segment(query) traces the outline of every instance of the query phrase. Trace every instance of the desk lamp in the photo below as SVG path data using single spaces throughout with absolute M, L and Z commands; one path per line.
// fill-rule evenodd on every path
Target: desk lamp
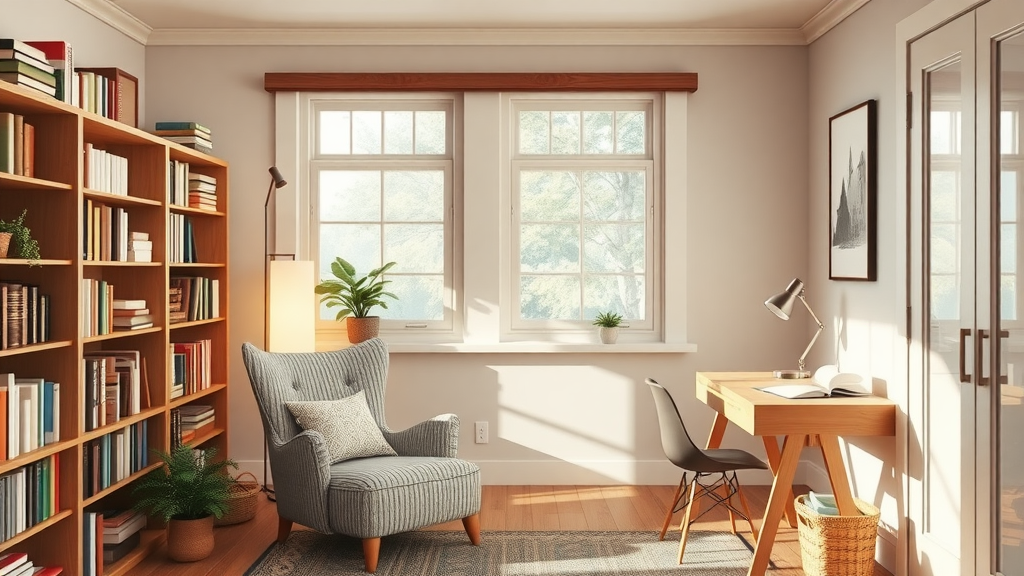
M 777 316 L 783 320 L 789 320 L 795 299 L 799 299 L 806 308 L 818 327 L 810 342 L 798 360 L 798 370 L 774 370 L 773 377 L 780 379 L 796 379 L 809 378 L 812 374 L 805 369 L 805 358 L 823 330 L 824 326 L 811 310 L 804 297 L 804 283 L 798 278 L 794 278 L 783 292 L 773 296 L 764 302 L 765 306 Z

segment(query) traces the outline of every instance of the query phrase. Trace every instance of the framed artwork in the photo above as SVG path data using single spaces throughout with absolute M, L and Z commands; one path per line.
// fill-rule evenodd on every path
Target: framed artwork
M 876 101 L 872 99 L 832 116 L 829 121 L 829 214 L 829 278 L 835 280 L 876 281 Z

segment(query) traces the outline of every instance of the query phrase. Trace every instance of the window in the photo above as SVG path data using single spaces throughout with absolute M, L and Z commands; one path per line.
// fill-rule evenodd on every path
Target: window
M 656 312 L 656 201 L 657 173 L 653 99 L 549 100 L 517 96 L 511 100 L 510 133 L 513 137 L 510 167 L 512 205 L 510 298 L 511 331 L 536 333 L 592 331 L 592 319 L 601 311 L 621 313 L 631 332 L 653 331 Z
M 310 251 L 317 255 L 318 278 L 332 278 L 330 264 L 338 255 L 351 263 L 360 275 L 394 260 L 397 264 L 385 275 L 389 290 L 401 296 L 396 300 L 386 300 L 388 309 L 374 308 L 382 319 L 382 331 L 452 331 L 453 321 L 453 100 L 412 100 L 370 101 L 331 99 L 313 102 L 313 151 L 310 166 L 310 196 L 316 217 Z M 338 329 L 334 311 L 320 305 L 320 329 Z

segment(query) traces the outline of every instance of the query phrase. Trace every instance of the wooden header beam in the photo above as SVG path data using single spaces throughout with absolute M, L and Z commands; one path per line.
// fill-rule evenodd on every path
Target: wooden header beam
M 312 92 L 317 91 L 550 91 L 586 92 L 595 91 L 669 91 L 692 92 L 697 90 L 698 78 L 696 73 L 334 73 L 268 72 L 265 76 L 265 90 L 269 92 L 288 91 Z

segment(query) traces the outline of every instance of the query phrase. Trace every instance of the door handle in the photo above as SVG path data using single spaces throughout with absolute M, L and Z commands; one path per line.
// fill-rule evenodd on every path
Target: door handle
M 989 378 L 984 376 L 984 364 L 983 359 L 984 343 L 987 338 L 989 338 L 989 334 L 987 330 L 979 329 L 976 340 L 975 351 L 975 371 L 978 376 L 977 381 L 977 386 L 989 386 Z
M 967 374 L 966 369 L 966 338 L 971 335 L 971 328 L 961 328 L 959 331 L 959 377 L 961 383 L 970 383 L 972 380 L 971 375 Z

